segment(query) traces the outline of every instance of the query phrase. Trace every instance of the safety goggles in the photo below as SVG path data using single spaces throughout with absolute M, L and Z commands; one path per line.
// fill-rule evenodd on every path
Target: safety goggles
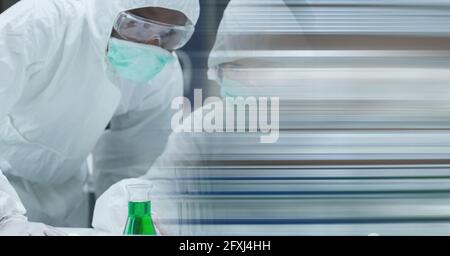
M 192 36 L 194 32 L 194 27 L 190 22 L 184 26 L 171 25 L 145 18 L 126 12 L 119 13 L 119 15 L 115 23 L 114 28 L 119 35 L 124 39 L 140 43 L 145 43 L 154 42 L 156 39 L 159 43 L 159 46 L 167 50 L 176 50 L 184 46 Z

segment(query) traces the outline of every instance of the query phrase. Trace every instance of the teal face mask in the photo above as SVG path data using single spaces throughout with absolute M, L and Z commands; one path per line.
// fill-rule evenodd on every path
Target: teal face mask
M 275 97 L 279 95 L 279 88 L 264 86 L 264 84 L 256 79 L 251 81 L 247 80 L 246 82 L 242 81 L 235 80 L 224 77 L 220 80 L 221 92 L 221 96 L 224 97 L 236 98 L 237 97 Z
M 242 85 L 236 81 L 224 78 L 223 77 L 220 84 L 221 88 L 221 96 L 224 98 L 228 97 L 233 98 L 239 96 L 238 89 L 238 88 L 242 87 Z
M 253 88 L 242 83 L 238 81 L 225 78 L 222 78 L 221 83 L 221 96 L 223 97 L 227 97 L 234 98 L 240 96 L 244 97 L 251 96 L 255 96 L 255 88 Z
M 110 38 L 107 56 L 108 61 L 112 68 L 114 73 L 120 77 L 139 84 L 146 85 L 152 80 L 163 70 L 165 66 L 175 61 L 175 57 L 169 52 L 161 48 L 156 46 L 140 44 L 114 38 Z

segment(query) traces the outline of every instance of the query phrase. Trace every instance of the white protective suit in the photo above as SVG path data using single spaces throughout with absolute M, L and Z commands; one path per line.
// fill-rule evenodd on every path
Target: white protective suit
M 141 7 L 160 7 L 181 11 L 195 24 L 199 15 L 199 0 L 144 0 L 140 1 L 126 0 L 22 0 L 0 16 L 0 219 L 7 216 L 26 214 L 30 221 L 37 221 L 56 226 L 88 226 L 87 196 L 83 189 L 88 173 L 80 170 L 88 155 L 93 152 L 98 192 L 123 178 L 138 176 L 145 173 L 164 148 L 170 131 L 170 103 L 173 98 L 182 95 L 182 72 L 178 61 L 168 66 L 149 85 L 134 85 L 108 75 L 105 54 L 115 19 L 120 12 Z M 109 123 L 110 129 L 104 132 Z

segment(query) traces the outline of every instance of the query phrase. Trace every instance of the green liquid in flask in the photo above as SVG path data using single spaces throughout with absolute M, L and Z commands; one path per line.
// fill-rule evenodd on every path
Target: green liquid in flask
M 128 218 L 124 232 L 125 235 L 156 235 L 156 231 L 151 217 L 151 201 L 145 202 L 128 202 Z

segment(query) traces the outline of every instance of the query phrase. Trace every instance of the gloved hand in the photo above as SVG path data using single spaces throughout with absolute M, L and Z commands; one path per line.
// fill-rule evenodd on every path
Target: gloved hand
M 41 223 L 29 222 L 27 220 L 24 216 L 13 216 L 11 217 L 6 217 L 0 221 L 0 236 L 65 236 L 65 233 L 54 228 Z
M 151 186 L 150 181 L 143 179 L 126 179 L 117 183 L 112 186 L 97 199 L 95 206 L 92 226 L 99 231 L 114 235 L 122 235 L 125 227 L 128 216 L 128 196 L 126 186 L 134 184 L 147 184 Z M 161 226 L 155 213 L 152 211 L 152 219 L 158 235 L 167 235 L 168 233 L 161 229 Z

